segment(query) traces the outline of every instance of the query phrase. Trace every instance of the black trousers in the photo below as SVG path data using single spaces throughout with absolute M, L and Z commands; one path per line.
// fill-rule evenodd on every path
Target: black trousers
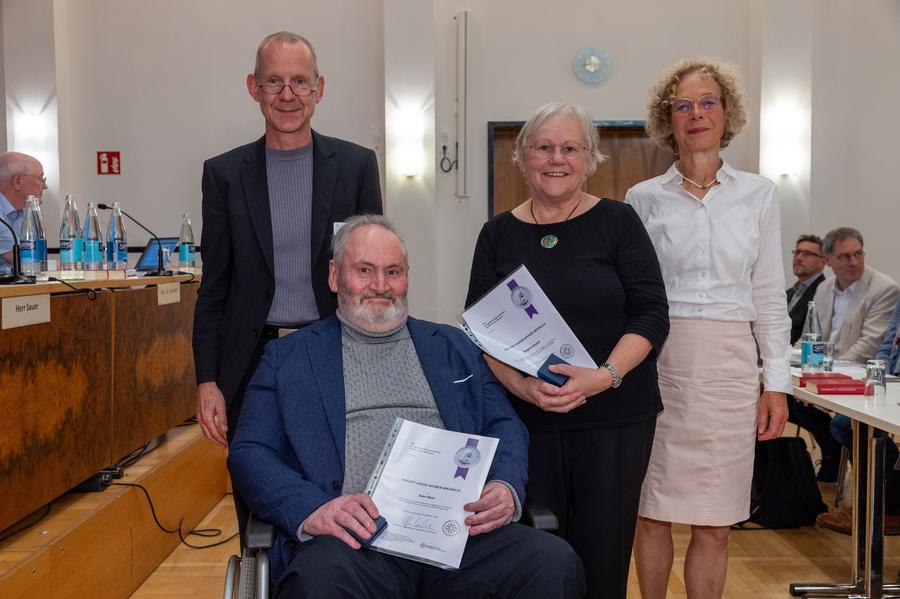
M 819 408 L 799 402 L 793 396 L 788 395 L 789 422 L 796 424 L 809 431 L 820 448 L 823 466 L 834 467 L 838 466 L 841 450 L 841 444 L 833 438 L 830 427 L 831 421 L 831 415 Z
M 546 599 L 581 598 L 584 591 L 584 576 L 580 560 L 568 544 L 556 536 L 518 524 L 510 524 L 494 531 L 469 538 L 459 571 L 451 571 L 370 550 L 353 550 L 336 537 L 324 536 L 296 545 L 293 557 L 276 590 L 276 599 L 333 598 L 362 599 L 390 599 L 415 598 L 439 599 L 536 598 Z
M 559 534 L 569 542 L 583 561 L 588 598 L 626 598 L 628 575 L 642 483 L 647 470 L 656 424 L 656 418 L 628 425 L 579 431 L 530 433 L 528 501 L 552 510 L 559 519 Z

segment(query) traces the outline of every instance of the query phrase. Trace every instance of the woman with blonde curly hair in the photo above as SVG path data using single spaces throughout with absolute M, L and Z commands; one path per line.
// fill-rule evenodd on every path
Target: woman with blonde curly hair
M 780 436 L 787 416 L 785 393 L 790 392 L 789 343 L 790 322 L 785 303 L 778 200 L 774 184 L 758 175 L 734 169 L 719 154 L 747 123 L 742 94 L 732 68 L 710 61 L 682 61 L 667 71 L 650 93 L 647 131 L 651 138 L 678 158 L 667 173 L 634 186 L 625 197 L 642 219 L 659 256 L 669 302 L 670 334 L 657 364 L 664 411 L 659 417 L 648 470 L 641 493 L 635 555 L 642 598 L 664 598 L 673 559 L 671 522 L 691 524 L 692 535 L 686 554 L 684 580 L 689 599 L 721 597 L 726 576 L 729 525 L 748 519 L 755 442 Z M 763 393 L 759 391 L 758 356 L 763 362 Z

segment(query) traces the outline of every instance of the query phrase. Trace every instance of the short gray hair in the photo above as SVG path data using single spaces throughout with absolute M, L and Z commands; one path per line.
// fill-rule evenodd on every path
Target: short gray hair
M 319 76 L 316 51 L 311 43 L 308 39 L 301 35 L 286 31 L 281 31 L 269 35 L 264 38 L 258 47 L 255 60 L 254 77 L 258 78 L 261 74 L 262 56 L 264 49 L 272 42 L 279 42 L 292 45 L 300 43 L 305 45 L 309 49 L 313 62 L 315 80 L 318 80 Z
M 606 158 L 599 150 L 599 137 L 596 126 L 592 117 L 583 106 L 564 102 L 552 102 L 538 108 L 529 118 L 520 131 L 516 141 L 513 159 L 513 164 L 524 164 L 524 152 L 529 137 L 540 129 L 548 121 L 561 117 L 567 117 L 576 121 L 580 126 L 588 151 L 589 163 L 589 175 L 593 173 L 598 165 Z
M 408 252 L 404 241 L 397 227 L 387 216 L 376 214 L 364 214 L 354 216 L 346 220 L 334 235 L 331 243 L 332 259 L 339 271 L 342 266 L 343 253 L 348 240 L 352 233 L 361 227 L 370 226 L 378 226 L 394 234 L 400 242 L 404 254 L 404 258 L 408 263 Z
M 850 239 L 854 239 L 858 240 L 861 246 L 864 246 L 863 237 L 859 231 L 851 227 L 839 227 L 828 232 L 825 237 L 823 243 L 825 255 L 833 255 L 834 247 L 836 242 Z
M 37 161 L 33 157 L 17 152 L 5 152 L 0 155 L 0 182 L 7 182 L 11 181 L 12 177 L 18 174 L 28 174 L 32 161 Z

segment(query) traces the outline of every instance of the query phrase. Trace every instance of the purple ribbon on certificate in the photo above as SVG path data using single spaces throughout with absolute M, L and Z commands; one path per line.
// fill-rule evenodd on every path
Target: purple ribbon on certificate
M 526 314 L 531 318 L 539 312 L 536 309 L 531 303 L 531 292 L 527 288 L 519 286 L 514 279 L 510 279 L 507 284 L 512 293 L 512 303 L 518 307 L 523 308 Z M 516 296 L 516 291 L 521 289 L 520 295 Z
M 477 464 L 480 460 L 480 454 L 477 449 L 478 439 L 469 438 L 464 447 L 457 451 L 455 458 L 458 465 L 454 478 L 460 477 L 466 479 L 468 473 L 469 467 Z

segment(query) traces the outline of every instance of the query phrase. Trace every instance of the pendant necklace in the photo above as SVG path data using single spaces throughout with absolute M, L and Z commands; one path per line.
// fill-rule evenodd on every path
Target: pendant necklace
M 566 223 L 578 208 L 583 198 L 582 194 L 578 201 L 564 221 L 560 225 L 555 233 L 546 235 L 541 238 L 540 243 L 541 247 L 548 250 L 553 249 L 559 243 L 559 235 Z M 536 218 L 533 208 L 533 198 L 529 206 L 530 212 L 535 224 L 541 225 Z
M 704 190 L 708 189 L 717 184 L 719 182 L 715 176 L 708 184 L 700 184 L 694 181 L 683 174 L 679 169 L 679 173 L 682 179 L 682 183 L 686 181 L 694 186 L 699 189 Z

